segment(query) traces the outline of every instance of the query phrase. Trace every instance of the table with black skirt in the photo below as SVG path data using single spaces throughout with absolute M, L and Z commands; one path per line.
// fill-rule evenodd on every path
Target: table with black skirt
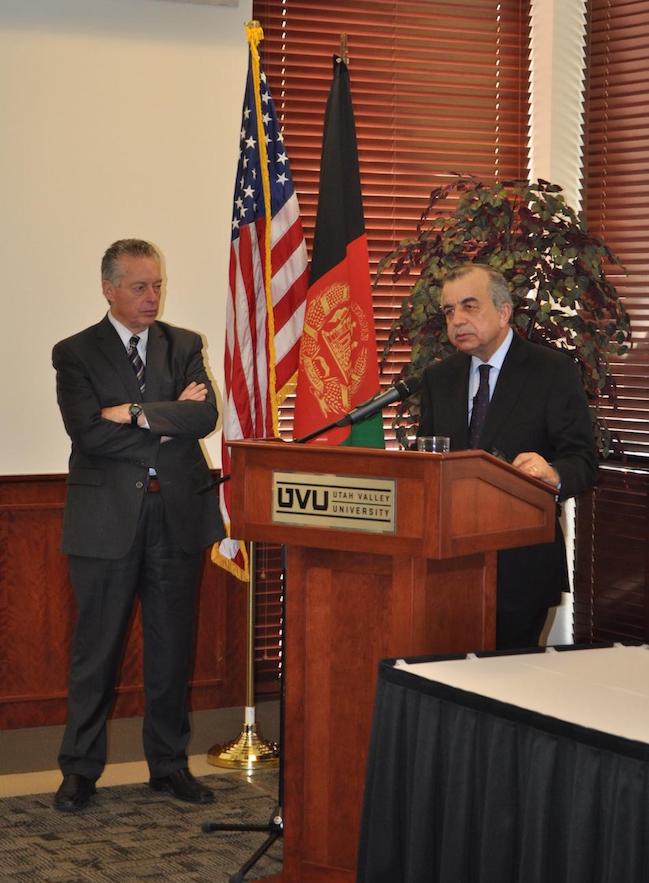
M 383 661 L 380 666 L 365 793 L 358 866 L 358 883 L 649 883 L 649 647 L 614 645 L 595 648 L 558 648 L 521 654 L 485 654 L 456 657 Z

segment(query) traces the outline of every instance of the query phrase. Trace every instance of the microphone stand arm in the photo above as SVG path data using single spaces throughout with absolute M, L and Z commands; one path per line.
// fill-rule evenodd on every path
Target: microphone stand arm
M 353 421 L 347 419 L 348 415 L 346 416 L 336 421 L 331 422 L 321 427 L 302 437 L 293 440 L 293 444 L 303 444 L 324 433 L 330 429 L 343 427 Z
M 302 437 L 293 440 L 293 444 L 303 444 L 333 428 L 342 428 L 346 426 L 364 422 L 380 410 L 381 406 L 377 406 L 376 410 L 365 414 L 359 414 L 358 412 L 375 403 L 375 396 L 365 402 L 356 406 L 349 412 L 342 417 L 325 425 Z

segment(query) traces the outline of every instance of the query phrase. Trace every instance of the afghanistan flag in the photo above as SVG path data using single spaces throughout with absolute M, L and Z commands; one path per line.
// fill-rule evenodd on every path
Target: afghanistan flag
M 299 438 L 337 420 L 379 391 L 378 361 L 372 301 L 367 240 L 365 232 L 356 137 L 348 68 L 339 57 L 334 56 L 333 82 L 327 102 L 322 149 L 319 196 L 309 286 L 300 350 L 294 421 L 294 437 Z M 384 447 L 382 415 L 378 414 L 363 423 L 328 430 L 314 439 L 316 443 Z

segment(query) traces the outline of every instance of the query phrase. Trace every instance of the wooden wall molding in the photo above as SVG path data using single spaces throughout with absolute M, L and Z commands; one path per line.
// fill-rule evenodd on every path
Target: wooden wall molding
M 61 724 L 66 720 L 67 683 L 72 632 L 75 618 L 75 604 L 68 576 L 66 557 L 60 552 L 60 543 L 66 475 L 0 476 L 0 729 Z M 190 686 L 191 708 L 196 709 L 238 706 L 245 703 L 246 592 L 241 590 L 241 583 L 211 562 L 206 551 L 200 594 L 194 667 Z M 124 653 L 112 717 L 128 717 L 143 714 L 141 619 L 137 608 L 132 621 Z

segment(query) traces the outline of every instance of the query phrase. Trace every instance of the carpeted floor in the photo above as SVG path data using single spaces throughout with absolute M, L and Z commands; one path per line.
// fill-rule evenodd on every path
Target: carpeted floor
M 5 883 L 96 883 L 146 881 L 183 883 L 193 881 L 225 883 L 264 841 L 265 833 L 202 833 L 203 822 L 268 823 L 277 801 L 277 772 L 261 770 L 248 779 L 244 773 L 235 772 L 201 777 L 216 793 L 216 802 L 210 807 L 195 807 L 150 790 L 146 784 L 99 788 L 89 808 L 78 814 L 66 814 L 52 810 L 52 794 L 12 797 L 0 800 L 0 882 Z M 245 879 L 253 879 L 276 873 L 281 869 L 282 843 L 280 838 Z

